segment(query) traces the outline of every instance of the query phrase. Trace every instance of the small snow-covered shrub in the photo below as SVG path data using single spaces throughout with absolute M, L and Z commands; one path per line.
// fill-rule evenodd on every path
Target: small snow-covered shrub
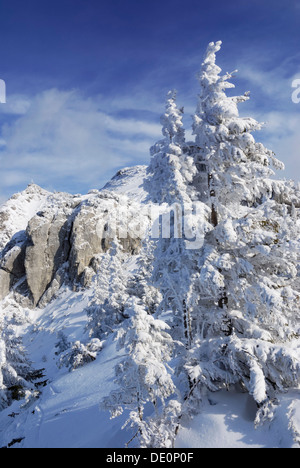
M 96 338 L 94 338 L 86 345 L 82 344 L 80 341 L 76 341 L 69 349 L 61 354 L 59 361 L 59 368 L 64 366 L 68 367 L 70 371 L 74 370 L 96 360 L 97 355 L 101 350 L 103 346 L 103 342 Z

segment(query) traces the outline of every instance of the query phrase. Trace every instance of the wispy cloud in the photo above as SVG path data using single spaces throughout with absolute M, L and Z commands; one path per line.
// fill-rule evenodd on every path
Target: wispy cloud
M 300 136 L 299 132 L 300 124 L 300 104 L 297 112 L 282 112 L 276 111 L 267 113 L 266 111 L 263 117 L 266 122 L 266 126 L 263 132 L 263 136 L 265 145 L 274 151 L 277 157 L 285 163 L 286 169 L 283 175 L 288 178 L 296 180 L 299 180 L 300 170 Z
M 7 114 L 14 114 L 15 118 L 2 126 L 0 138 L 1 142 L 0 147 L 1 180 L 0 195 L 15 191 L 33 180 L 42 186 L 60 190 L 81 191 L 102 186 L 117 168 L 124 166 L 148 162 L 149 148 L 160 135 L 160 125 L 148 121 L 111 115 L 101 110 L 101 101 L 97 99 L 85 99 L 76 91 L 62 91 L 51 89 L 37 95 L 31 99 L 24 96 L 12 98 L 10 106 L 6 108 Z
M 28 97 L 23 95 L 17 94 L 13 95 L 10 95 L 5 104 L 5 105 L 0 106 L 0 114 L 4 114 L 19 115 L 25 114 L 28 110 L 30 106 L 30 101 Z

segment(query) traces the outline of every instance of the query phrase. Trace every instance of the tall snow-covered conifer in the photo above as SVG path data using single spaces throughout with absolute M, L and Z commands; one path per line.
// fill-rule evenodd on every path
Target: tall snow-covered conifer
M 173 343 L 168 331 L 168 325 L 148 314 L 140 301 L 133 297 L 128 303 L 125 313 L 129 317 L 118 331 L 118 349 L 125 351 L 126 356 L 115 368 L 117 388 L 103 401 L 103 406 L 111 411 L 112 417 L 120 416 L 125 408 L 130 410 L 130 415 L 127 422 L 134 430 L 142 446 L 147 447 L 152 441 L 152 432 L 148 425 L 144 415 L 144 410 L 147 403 L 153 404 L 155 411 L 169 397 L 174 393 L 175 387 L 172 380 L 171 371 L 167 363 L 171 359 Z
M 220 75 L 221 69 L 215 64 L 216 52 L 221 48 L 221 42 L 209 44 L 199 77 L 201 89 L 199 102 L 193 125 L 198 151 L 195 162 L 207 165 L 207 182 L 202 188 L 206 195 L 206 201 L 211 211 L 211 230 L 207 236 L 201 253 L 198 257 L 199 276 L 193 287 L 199 293 L 198 310 L 193 319 L 195 334 L 188 371 L 192 380 L 213 390 L 219 389 L 228 384 L 240 382 L 250 393 L 259 405 L 266 403 L 276 390 L 281 390 L 298 385 L 300 380 L 299 343 L 299 213 L 295 207 L 299 194 L 293 186 L 271 178 L 274 174 L 271 168 L 282 169 L 283 165 L 260 143 L 255 142 L 252 132 L 262 127 L 254 119 L 239 117 L 237 104 L 247 100 L 249 96 L 227 97 L 225 89 L 235 87 L 229 81 L 231 74 Z
M 126 302 L 129 296 L 127 292 L 127 278 L 124 269 L 124 263 L 126 256 L 120 243 L 116 237 L 111 243 L 110 250 L 105 254 L 100 255 L 95 261 L 97 261 L 98 272 L 95 276 L 94 280 L 95 288 L 95 294 L 86 310 L 89 319 L 88 328 L 91 336 L 102 339 L 107 334 L 112 332 L 115 328 L 124 318 L 123 314 Z M 102 273 L 103 269 L 107 272 L 104 276 Z
M 243 205 L 252 206 L 260 202 L 263 197 L 269 197 L 280 192 L 283 186 L 268 178 L 274 174 L 270 166 L 273 165 L 275 169 L 283 169 L 284 165 L 274 157 L 274 153 L 266 148 L 260 143 L 256 143 L 252 133 L 262 128 L 261 124 L 251 118 L 243 118 L 239 116 L 238 104 L 247 101 L 249 97 L 249 92 L 242 96 L 227 97 L 225 90 L 235 86 L 230 81 L 232 74 L 221 75 L 221 68 L 215 64 L 216 54 L 221 49 L 221 41 L 209 44 L 199 77 L 201 89 L 197 108 L 194 118 L 193 130 L 196 137 L 195 141 L 199 151 L 196 157 L 196 161 L 206 165 L 208 178 L 207 183 L 207 200 L 211 202 L 212 214 L 212 223 L 216 225 L 220 216 L 224 218 L 234 210 L 240 212 Z
M 165 113 L 161 117 L 163 139 L 151 148 L 152 157 L 148 171 L 148 177 L 145 182 L 145 186 L 149 191 L 152 201 L 161 205 L 166 204 L 166 210 L 162 217 L 161 237 L 156 243 L 156 248 L 154 252 L 152 282 L 161 294 L 162 299 L 156 312 L 158 316 L 172 311 L 172 322 L 175 332 L 176 339 L 183 342 L 184 348 L 188 349 L 191 334 L 187 296 L 190 283 L 189 279 L 191 268 L 191 257 L 186 247 L 183 229 L 183 217 L 192 210 L 192 187 L 191 183 L 196 173 L 196 169 L 193 159 L 186 154 L 185 140 L 182 119 L 183 111 L 178 109 L 176 103 L 176 91 L 170 91 L 167 96 Z
M 32 388 L 31 381 L 31 377 L 34 373 L 30 363 L 27 358 L 20 339 L 16 335 L 12 325 L 7 323 L 3 327 L 0 321 L 0 409 L 1 409 L 11 404 L 13 400 L 23 399 L 28 391 L 28 396 Z

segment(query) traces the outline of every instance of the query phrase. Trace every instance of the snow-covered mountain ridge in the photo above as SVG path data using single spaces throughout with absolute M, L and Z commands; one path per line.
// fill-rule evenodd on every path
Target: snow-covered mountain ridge
M 261 126 L 252 119 L 239 117 L 237 105 L 248 99 L 248 95 L 227 98 L 224 89 L 232 87 L 229 74 L 222 76 L 215 60 L 222 43 L 210 43 L 199 77 L 201 91 L 193 125 L 195 141 L 186 142 L 182 121 L 182 109 L 177 109 L 175 92 L 168 93 L 165 112 L 161 118 L 163 139 L 152 146 L 150 165 L 122 169 L 103 189 L 83 195 L 48 192 L 33 184 L 0 207 L 0 446 L 19 447 L 157 447 L 298 447 L 300 442 L 300 391 L 299 314 L 300 280 L 299 256 L 300 234 L 300 184 L 274 178 L 273 166 L 277 171 L 283 167 L 273 153 L 254 140 L 252 132 Z
M 87 196 L 74 196 L 64 193 L 51 194 L 32 184 L 23 192 L 14 196 L 0 208 L 0 218 L 2 222 L 1 236 L 0 267 L 1 281 L 0 298 L 4 299 L 12 288 L 20 300 L 34 306 L 38 305 L 46 291 L 48 294 L 44 301 L 48 301 L 55 292 L 61 285 L 67 275 L 72 283 L 83 283 L 89 280 L 81 278 L 92 274 L 89 268 L 92 264 L 95 256 L 108 250 L 110 234 L 106 236 L 107 242 L 103 233 L 104 229 L 108 229 L 113 212 L 118 204 L 124 208 L 131 200 L 139 204 L 139 198 L 145 197 L 141 184 L 146 168 L 139 167 L 123 171 L 123 176 L 117 175 L 103 191 L 93 190 Z M 122 243 L 125 250 L 134 252 L 138 247 L 138 240 L 123 237 Z M 20 297 L 24 288 L 24 298 Z

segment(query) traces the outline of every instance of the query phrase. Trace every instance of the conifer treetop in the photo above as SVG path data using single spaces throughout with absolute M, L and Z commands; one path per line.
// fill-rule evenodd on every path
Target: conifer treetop
M 162 133 L 165 138 L 167 143 L 173 143 L 179 145 L 183 144 L 185 140 L 185 133 L 183 127 L 182 119 L 183 115 L 183 109 L 179 109 L 176 104 L 177 90 L 171 90 L 167 93 L 166 102 L 166 106 L 165 113 L 161 117 L 161 123 L 163 127 L 162 129 Z
M 249 100 L 249 91 L 242 96 L 236 96 L 228 97 L 225 92 L 226 89 L 235 88 L 235 85 L 229 81 L 237 71 L 236 69 L 232 73 L 228 73 L 221 75 L 222 69 L 216 63 L 216 53 L 221 49 L 222 41 L 215 42 L 211 42 L 208 47 L 201 66 L 201 70 L 197 76 L 201 87 L 197 109 L 194 124 L 194 134 L 198 135 L 197 129 L 201 120 L 205 121 L 212 125 L 216 125 L 227 122 L 230 119 L 239 117 L 239 112 L 237 106 L 238 103 Z M 257 130 L 261 128 L 261 125 L 253 119 L 248 119 L 252 126 L 251 130 Z M 250 129 L 249 125 L 246 130 Z
M 274 153 L 261 143 L 257 143 L 251 133 L 260 129 L 264 126 L 253 118 L 239 116 L 238 104 L 249 100 L 249 91 L 241 96 L 227 96 L 226 89 L 236 87 L 229 81 L 233 76 L 233 72 L 222 75 L 220 67 L 216 65 L 216 53 L 221 49 L 221 41 L 209 44 L 199 75 L 200 91 L 198 103 L 194 117 L 193 131 L 198 152 L 195 158 L 198 163 L 205 162 L 210 176 L 210 193 L 216 197 L 213 204 L 216 210 L 218 203 L 228 207 L 232 200 L 232 185 L 240 186 L 240 193 L 234 197 L 237 203 L 245 203 L 250 204 L 263 195 L 270 196 L 275 192 L 279 191 L 278 184 L 269 182 L 269 178 L 275 174 L 271 166 L 278 171 L 284 169 L 284 164 L 276 159 Z

